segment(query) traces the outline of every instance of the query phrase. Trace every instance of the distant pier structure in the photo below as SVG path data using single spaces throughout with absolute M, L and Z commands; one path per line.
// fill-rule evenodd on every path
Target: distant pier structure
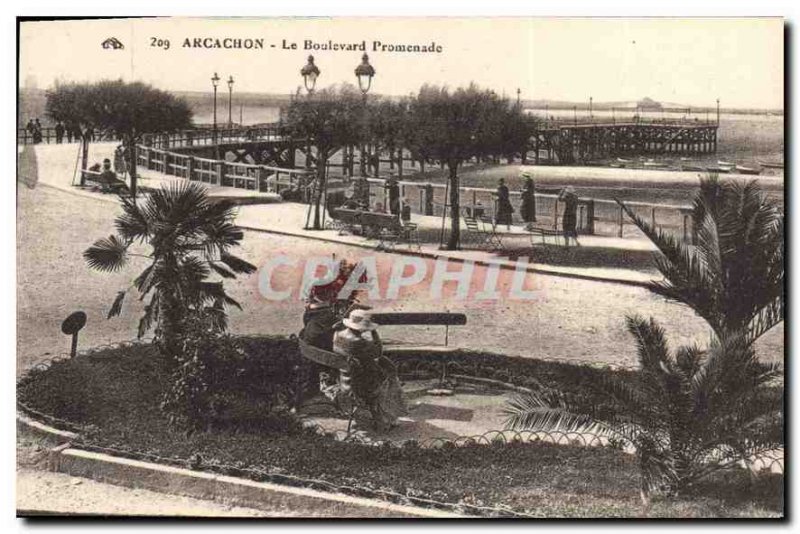
M 586 120 L 542 120 L 531 139 L 536 164 L 546 153 L 547 162 L 564 165 L 589 162 L 615 156 L 656 155 L 669 154 L 689 156 L 716 153 L 718 122 L 703 121 L 698 118 L 690 119 L 647 119 L 618 121 L 605 119 Z

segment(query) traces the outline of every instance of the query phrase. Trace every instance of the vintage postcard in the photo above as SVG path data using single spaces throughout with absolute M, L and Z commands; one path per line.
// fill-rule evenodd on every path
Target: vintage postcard
M 784 518 L 784 205 L 784 20 L 777 18 L 162 18 L 19 20 L 17 136 L 17 515 L 74 515 L 362 518 Z

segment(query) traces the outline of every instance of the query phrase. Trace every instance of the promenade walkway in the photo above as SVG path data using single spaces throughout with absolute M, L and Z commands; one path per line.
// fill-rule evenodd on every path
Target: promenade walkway
M 542 246 L 537 237 L 532 248 L 530 235 L 520 226 L 512 226 L 508 232 L 503 226 L 498 228 L 505 250 L 495 252 L 467 248 L 456 251 L 439 250 L 439 239 L 442 223 L 441 217 L 412 214 L 412 222 L 418 224 L 422 244 L 418 250 L 415 246 L 399 245 L 394 252 L 461 261 L 469 260 L 484 265 L 499 264 L 502 268 L 517 269 L 517 259 L 527 258 L 527 271 L 583 279 L 642 286 L 659 277 L 649 261 L 653 247 L 648 240 L 599 236 L 580 236 L 581 247 L 565 247 L 553 244 Z M 272 203 L 264 204 L 240 205 L 236 222 L 246 230 L 293 236 L 364 248 L 375 248 L 379 242 L 356 235 L 342 234 L 335 230 L 305 230 L 308 205 L 297 203 Z M 35 150 L 38 170 L 38 184 L 109 202 L 117 202 L 116 196 L 79 189 L 72 183 L 78 151 L 74 145 L 38 145 L 24 150 Z M 143 170 L 139 182 L 141 188 L 154 188 L 166 182 L 182 179 L 163 175 L 158 172 Z M 237 196 L 270 196 L 266 194 L 227 187 L 207 186 L 211 196 L 230 198 Z M 89 161 L 94 162 L 112 156 L 116 143 L 96 143 L 90 146 Z M 274 194 L 267 201 L 276 201 Z M 462 231 L 466 232 L 466 226 L 462 223 Z

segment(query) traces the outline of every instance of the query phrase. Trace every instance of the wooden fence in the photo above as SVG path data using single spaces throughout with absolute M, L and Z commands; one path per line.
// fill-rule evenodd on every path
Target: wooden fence
M 310 172 L 304 169 L 290 169 L 209 159 L 172 152 L 166 150 L 140 145 L 137 149 L 137 165 L 142 168 L 156 171 L 169 176 L 174 176 L 219 186 L 225 186 L 260 192 L 279 192 L 288 188 L 304 188 Z

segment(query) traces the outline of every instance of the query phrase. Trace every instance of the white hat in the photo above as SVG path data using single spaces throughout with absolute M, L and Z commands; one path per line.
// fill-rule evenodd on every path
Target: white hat
M 375 330 L 378 326 L 370 319 L 370 315 L 364 310 L 356 309 L 351 311 L 348 317 L 343 319 L 342 322 L 345 326 L 354 330 L 363 331 L 368 331 Z

